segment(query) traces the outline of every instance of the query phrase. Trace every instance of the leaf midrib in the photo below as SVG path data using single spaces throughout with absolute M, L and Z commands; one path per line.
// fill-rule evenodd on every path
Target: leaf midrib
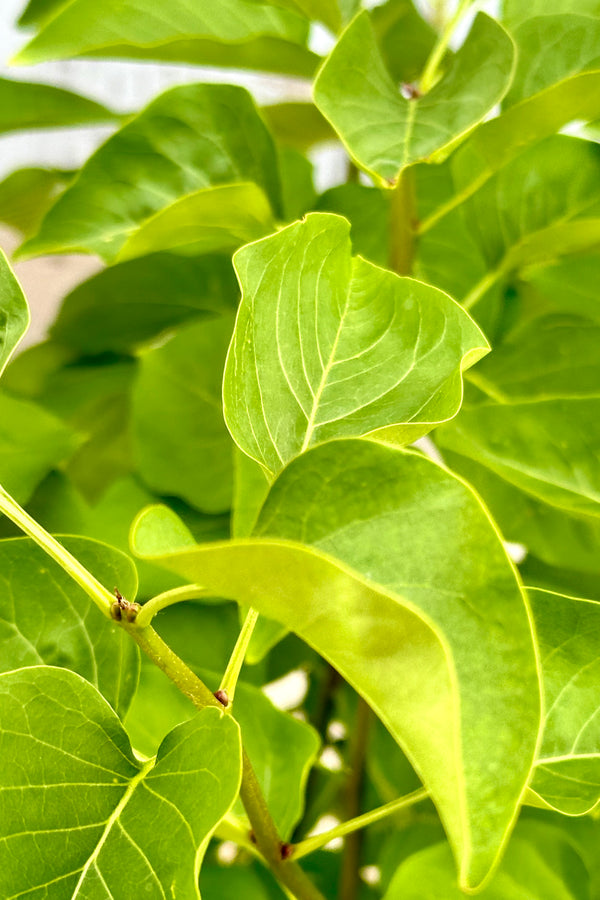
M 79 894 L 80 890 L 83 885 L 91 866 L 96 863 L 103 846 L 108 838 L 113 827 L 117 822 L 140 782 L 145 778 L 147 774 L 155 765 L 155 759 L 153 758 L 147 762 L 131 780 L 128 785 L 121 799 L 107 821 L 102 835 L 95 848 L 86 861 L 82 870 L 81 875 L 73 893 L 71 900 L 74 900 Z

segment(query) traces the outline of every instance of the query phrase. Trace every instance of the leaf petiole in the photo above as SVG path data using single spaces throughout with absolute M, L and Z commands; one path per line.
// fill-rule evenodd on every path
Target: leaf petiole
M 233 701 L 236 687 L 239 676 L 245 657 L 259 614 L 257 610 L 250 608 L 247 614 L 233 651 L 226 668 L 219 690 L 224 693 L 227 698 L 229 709 Z
M 427 93 L 435 84 L 438 79 L 438 68 L 446 52 L 453 33 L 462 16 L 467 9 L 472 4 L 473 0 L 461 0 L 458 5 L 456 10 L 450 18 L 444 28 L 432 50 L 424 69 L 419 83 L 420 93 Z
M 90 597 L 107 617 L 111 619 L 111 611 L 115 598 L 58 540 L 52 536 L 38 523 L 0 486 L 0 511 L 15 523 L 22 531 L 36 542 L 49 556 L 53 558 Z
M 136 620 L 138 627 L 143 628 L 148 626 L 156 614 L 169 606 L 182 601 L 193 599 L 197 599 L 207 594 L 206 589 L 196 584 L 188 584 L 160 593 L 145 603 L 138 614 Z
M 322 833 L 314 835 L 293 846 L 293 859 L 298 859 L 319 849 L 332 840 L 354 832 L 421 801 L 428 796 L 428 791 L 423 787 L 411 793 L 366 813 L 342 823 L 334 828 Z

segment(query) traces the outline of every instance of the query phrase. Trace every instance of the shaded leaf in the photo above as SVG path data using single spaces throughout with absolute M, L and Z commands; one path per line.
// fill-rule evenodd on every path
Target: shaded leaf
M 423 70 L 436 41 L 437 36 L 434 28 L 420 16 L 411 0 L 388 0 L 388 2 L 374 8 L 371 14 L 373 26 L 387 69 L 395 81 L 406 82 L 416 81 Z
M 309 24 L 304 19 L 284 10 L 276 10 L 271 5 L 243 0 L 220 0 L 218 8 L 204 5 L 191 8 L 185 0 L 175 0 L 158 16 L 153 0 L 107 0 L 100 9 L 92 0 L 80 0 L 60 6 L 49 0 L 38 1 L 37 6 L 31 4 L 27 11 L 26 23 L 40 25 L 40 32 L 15 56 L 17 62 L 31 65 L 43 61 L 84 55 L 148 59 L 239 68 L 255 68 L 307 76 L 311 75 L 320 59 L 304 46 Z
M 514 48 L 511 38 L 496 21 L 483 14 L 479 14 L 464 45 L 456 55 L 448 72 L 430 91 L 418 99 L 405 99 L 385 68 L 368 14 L 364 12 L 357 16 L 343 34 L 317 77 L 314 90 L 316 104 L 338 133 L 353 159 L 370 174 L 387 181 L 395 180 L 406 166 L 420 160 L 439 158 L 448 153 L 502 98 L 509 86 L 512 75 Z
M 242 740 L 261 786 L 270 812 L 282 837 L 288 838 L 303 809 L 305 784 L 308 772 L 315 760 L 320 742 L 317 733 L 308 725 L 277 709 L 259 689 L 241 682 L 237 685 L 233 716 L 241 727 Z M 141 683 L 125 723 L 134 747 L 147 755 L 153 755 L 166 734 L 174 727 L 194 715 L 194 708 L 161 671 L 151 664 L 145 664 L 142 668 Z M 219 676 L 201 671 L 202 679 L 213 689 L 218 688 Z M 243 815 L 243 808 L 239 805 L 239 814 Z
M 597 517 L 600 513 L 600 483 L 597 462 L 597 449 L 600 445 L 600 377 L 597 364 L 598 327 L 590 320 L 559 316 L 536 319 L 490 356 L 490 364 L 483 364 L 472 380 L 489 396 L 484 402 L 464 405 L 456 421 L 439 430 L 438 439 L 441 447 L 488 468 L 495 474 L 534 499 L 574 514 Z
M 97 150 L 84 165 L 78 176 L 44 218 L 39 234 L 22 245 L 21 255 L 76 251 L 97 253 L 107 260 L 114 259 L 127 239 L 146 219 L 183 196 L 213 185 L 231 182 L 253 181 L 264 190 L 278 211 L 280 190 L 275 147 L 247 91 L 234 85 L 216 84 L 194 84 L 175 87 L 160 95 Z
M 199 254 L 232 251 L 242 244 L 259 238 L 273 229 L 273 219 L 270 205 L 262 190 L 252 183 L 242 183 L 205 189 L 184 196 L 144 221 L 138 229 L 129 235 L 116 258 L 119 262 L 162 251 L 189 254 Z
M 378 189 L 355 183 L 348 183 L 329 189 L 319 197 L 316 208 L 323 211 L 333 212 L 348 219 L 351 225 L 350 236 L 355 253 L 385 268 L 390 263 L 390 195 Z
M 56 169 L 34 168 L 24 168 L 11 173 L 0 184 L 0 220 L 20 232 L 25 237 L 37 230 L 45 213 L 55 199 L 71 181 L 73 173 Z
M 558 830 L 538 825 L 536 830 L 519 827 L 507 850 L 505 859 L 489 886 L 478 895 L 486 900 L 537 900 L 542 897 L 546 900 L 589 900 L 589 878 L 583 862 L 566 837 L 556 833 Z M 384 896 L 384 900 L 460 900 L 465 894 L 458 888 L 449 850 L 446 844 L 437 844 L 415 853 L 401 864 Z
M 386 437 L 407 443 L 428 432 L 435 422 L 455 416 L 462 397 L 462 372 L 488 351 L 485 338 L 471 319 L 447 295 L 413 279 L 399 277 L 350 254 L 349 223 L 339 216 L 312 213 L 306 219 L 237 252 L 234 259 L 243 295 L 225 371 L 223 394 L 226 423 L 240 448 L 274 474 L 292 458 L 315 444 L 341 436 L 361 435 L 386 428 Z M 275 337 L 277 358 L 272 355 Z
M 37 485 L 53 468 L 67 459 L 75 450 L 81 441 L 72 429 L 37 405 L 0 392 L 0 482 L 6 491 L 21 503 L 26 502 Z
M 280 149 L 279 158 L 282 181 L 283 209 L 285 220 L 293 220 L 299 218 L 314 207 L 316 196 L 313 180 L 313 167 L 309 159 L 293 148 L 285 147 Z
M 148 341 L 167 329 L 181 324 L 190 319 L 235 308 L 238 297 L 238 288 L 230 259 L 224 256 L 187 258 L 167 253 L 158 253 L 153 255 L 112 266 L 80 284 L 65 297 L 50 333 L 54 340 L 91 354 L 112 351 L 121 352 Z
M 239 731 L 235 722 L 215 709 L 205 709 L 166 736 L 156 758 L 140 765 L 117 718 L 94 688 L 77 675 L 60 669 L 37 667 L 0 675 L 0 715 L 3 747 L 2 792 L 0 889 L 5 897 L 28 893 L 60 889 L 62 896 L 80 893 L 99 900 L 111 894 L 165 898 L 167 891 L 181 897 L 200 897 L 197 886 L 198 870 L 209 837 L 232 804 L 239 787 L 241 767 Z
M 0 133 L 22 130 L 114 122 L 118 120 L 118 115 L 100 104 L 77 94 L 54 86 L 0 78 Z
M 324 142 L 336 140 L 336 134 L 328 122 L 321 114 L 314 104 L 306 102 L 285 102 L 261 107 L 260 112 L 267 123 L 271 132 L 283 146 L 289 146 L 304 152 L 312 146 Z
M 233 326 L 231 317 L 225 316 L 183 327 L 167 344 L 144 354 L 141 359 L 139 376 L 133 392 L 133 424 L 134 452 L 140 474 L 151 488 L 159 493 L 176 495 L 202 510 L 213 513 L 227 510 L 231 504 L 233 472 L 233 444 L 225 426 L 221 403 L 222 372 L 226 349 Z
M 246 603 L 290 628 L 327 659 L 364 696 L 404 750 L 433 796 L 461 866 L 461 884 L 480 884 L 494 863 L 512 824 L 536 745 L 539 718 L 537 676 L 530 626 L 520 589 L 498 536 L 473 492 L 425 457 L 369 442 L 344 440 L 313 449 L 289 465 L 275 483 L 260 516 L 255 538 L 180 550 L 162 557 L 160 562 L 189 580 L 199 580 L 218 594 Z M 149 557 L 159 541 L 161 510 L 139 518 L 135 534 L 136 552 Z M 469 739 L 456 756 L 457 728 Z M 460 727 L 457 714 L 455 685 L 460 694 Z
M 26 538 L 0 540 L 0 638 L 2 645 L 1 671 L 43 664 L 63 667 L 76 672 L 96 687 L 121 717 L 125 714 L 136 691 L 139 671 L 139 655 L 136 645 L 124 631 L 108 621 L 85 592 L 32 541 Z M 131 560 L 117 550 L 95 541 L 82 538 L 70 538 L 63 541 L 72 554 L 110 590 L 117 584 L 124 597 L 134 601 L 137 589 L 137 573 Z
M 600 667 L 600 603 L 582 600 L 529 587 L 528 592 L 534 616 L 541 658 L 546 709 L 542 742 L 531 788 L 548 806 L 568 815 L 582 815 L 593 809 L 600 800 L 600 691 L 597 686 Z

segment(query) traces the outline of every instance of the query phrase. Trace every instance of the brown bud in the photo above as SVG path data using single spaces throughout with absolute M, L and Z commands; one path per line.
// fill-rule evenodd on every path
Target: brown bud
M 215 697 L 223 707 L 228 707 L 230 701 L 227 693 L 225 690 L 219 689 L 214 694 Z
M 289 843 L 283 841 L 280 845 L 280 849 L 281 859 L 284 861 L 290 859 L 293 853 L 293 846 Z

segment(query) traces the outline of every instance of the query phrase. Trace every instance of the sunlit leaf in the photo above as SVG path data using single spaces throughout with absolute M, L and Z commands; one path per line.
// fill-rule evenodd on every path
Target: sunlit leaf
M 497 22 L 483 14 L 478 16 L 465 43 L 454 59 L 449 71 L 430 91 L 419 98 L 405 99 L 387 71 L 378 49 L 374 32 L 367 12 L 357 16 L 343 34 L 318 76 L 314 91 L 316 104 L 338 133 L 353 158 L 365 170 L 383 180 L 393 181 L 405 167 L 417 161 L 447 154 L 502 98 L 511 83 L 514 50 L 512 40 Z
M 455 416 L 462 398 L 462 372 L 487 352 L 487 341 L 472 320 L 447 295 L 413 279 L 399 277 L 350 254 L 349 223 L 339 216 L 312 213 L 306 219 L 237 252 L 234 262 L 244 292 L 225 371 L 224 404 L 226 422 L 240 448 L 274 474 L 294 456 L 314 445 L 336 437 L 361 435 L 387 427 L 386 435 L 397 441 L 410 442 L 433 428 L 433 423 Z
M 498 536 L 474 493 L 462 482 L 420 455 L 364 441 L 344 440 L 311 450 L 287 467 L 276 482 L 260 515 L 255 538 L 190 548 L 162 556 L 161 563 L 191 581 L 200 581 L 216 593 L 250 605 L 291 629 L 322 654 L 365 697 L 405 751 L 433 796 L 460 863 L 461 883 L 477 884 L 488 874 L 511 827 L 535 749 L 539 716 L 537 674 L 529 621 L 519 586 Z M 138 519 L 135 537 L 137 552 L 153 557 L 163 523 L 160 509 Z M 455 744 L 458 727 L 467 737 L 458 752 Z M 460 693 L 460 722 L 455 689 Z
M 0 889 L 6 898 L 35 891 L 58 896 L 84 896 L 100 900 L 111 895 L 165 898 L 168 892 L 180 897 L 198 898 L 198 869 L 210 835 L 231 806 L 239 788 L 241 764 L 239 729 L 233 720 L 214 709 L 206 709 L 171 732 L 162 743 L 156 758 L 141 764 L 132 753 L 127 736 L 112 710 L 90 684 L 71 672 L 39 666 L 0 675 L 0 717 L 3 743 Z

